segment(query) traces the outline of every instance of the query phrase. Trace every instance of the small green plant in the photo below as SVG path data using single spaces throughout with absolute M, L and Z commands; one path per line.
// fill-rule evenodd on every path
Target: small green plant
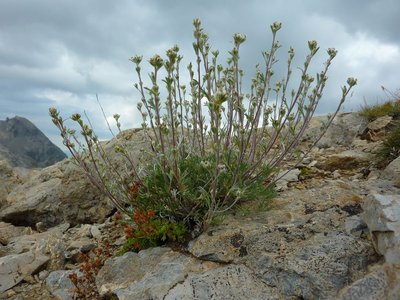
M 384 140 L 381 147 L 376 156 L 378 160 L 378 167 L 384 167 L 388 165 L 389 163 L 395 159 L 400 156 L 400 123 L 397 123 L 395 126 Z
M 142 75 L 142 56 L 132 57 L 138 79 L 135 85 L 141 99 L 137 106 L 143 118 L 141 134 L 147 139 L 150 151 L 144 151 L 147 159 L 141 162 L 130 155 L 129 149 L 122 144 L 115 148 L 127 161 L 128 169 L 125 174 L 114 164 L 102 147 L 91 126 L 85 124 L 78 113 L 70 118 L 77 123 L 84 141 L 78 138 L 75 131 L 67 127 L 64 120 L 55 108 L 50 108 L 50 114 L 74 160 L 85 172 L 90 180 L 113 202 L 118 210 L 129 216 L 154 210 L 154 216 L 147 221 L 159 232 L 166 225 L 173 233 L 172 238 L 179 239 L 180 234 L 173 227 L 183 223 L 188 230 L 205 230 L 215 217 L 224 214 L 242 202 L 254 199 L 267 201 L 279 173 L 280 166 L 287 159 L 296 158 L 298 164 L 308 152 L 297 157 L 297 147 L 321 99 L 327 79 L 328 70 L 338 51 L 332 48 L 327 49 L 328 57 L 321 71 L 312 77 L 309 70 L 312 61 L 319 49 L 316 41 L 308 41 L 309 52 L 300 71 L 298 83 L 292 84 L 292 62 L 296 51 L 289 47 L 285 77 L 275 80 L 273 68 L 278 61 L 276 55 L 281 46 L 276 37 L 282 23 L 275 22 L 271 25 L 272 41 L 270 49 L 262 52 L 263 62 L 257 65 L 247 93 L 243 84 L 244 72 L 240 67 L 240 50 L 246 39 L 245 35 L 237 33 L 233 35 L 233 47 L 225 64 L 219 61 L 219 50 L 213 50 L 199 20 L 193 20 L 195 61 L 187 66 L 189 81 L 185 84 L 181 82 L 181 58 L 178 45 L 167 50 L 164 58 L 157 54 L 149 59 L 150 70 L 148 83 Z M 333 120 L 347 96 L 356 84 L 356 79 L 349 78 L 343 87 L 337 110 L 331 115 L 313 144 L 318 142 Z M 139 238 L 145 230 L 133 219 L 132 246 L 143 247 Z M 151 245 L 159 238 L 158 232 L 154 238 L 150 236 L 145 242 Z M 120 131 L 119 115 L 114 116 Z M 162 86 L 166 87 L 162 94 Z
M 382 87 L 383 90 L 387 92 L 392 99 L 380 104 L 372 105 L 364 105 L 359 112 L 360 115 L 364 117 L 369 121 L 373 121 L 378 118 L 384 116 L 391 116 L 396 119 L 400 119 L 400 97 L 398 94 L 387 91 L 387 88 Z
M 168 241 L 177 241 L 179 242 L 183 240 L 186 229 L 185 225 L 181 223 L 171 222 L 169 220 L 157 218 L 153 210 L 149 209 L 147 211 L 143 211 L 140 209 L 136 209 L 132 219 L 133 222 L 128 222 L 124 224 L 124 229 L 126 238 L 126 242 L 119 251 L 119 255 L 121 255 L 128 251 L 137 251 L 151 247 L 157 246 Z

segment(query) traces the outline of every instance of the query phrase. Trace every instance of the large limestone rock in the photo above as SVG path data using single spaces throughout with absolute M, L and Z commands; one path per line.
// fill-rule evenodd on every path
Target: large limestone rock
M 114 209 L 112 203 L 103 195 L 97 189 L 87 178 L 85 174 L 79 168 L 69 161 L 65 160 L 45 169 L 33 176 L 25 183 L 15 188 L 7 196 L 0 214 L 0 220 L 17 225 L 36 227 L 36 223 L 41 222 L 45 227 L 49 227 L 68 222 L 72 225 L 87 223 L 101 223 Z M 114 150 L 117 145 L 123 145 L 129 152 L 133 161 L 137 162 L 140 152 L 147 145 L 141 133 L 136 130 L 129 130 L 123 132 L 113 139 L 103 144 L 104 149 L 108 154 L 110 161 L 120 171 L 122 176 L 128 177 L 131 172 L 129 162 Z
M 29 227 L 18 227 L 14 226 L 11 224 L 0 222 L 0 244 L 7 245 L 10 241 L 13 238 L 18 236 L 25 235 L 33 233 L 32 229 Z
M 185 280 L 179 283 L 169 291 L 167 295 L 162 299 L 169 300 L 193 300 L 222 299 L 239 300 L 243 299 L 266 300 L 276 300 L 281 299 L 275 288 L 270 287 L 253 273 L 250 269 L 243 265 L 229 265 L 214 269 L 201 273 L 195 273 L 189 274 Z
M 49 258 L 39 252 L 30 251 L 20 254 L 11 255 L 5 256 L 0 258 L 0 292 L 3 292 L 11 288 L 16 285 L 23 280 L 25 276 L 30 275 L 34 273 L 40 269 L 44 264 L 48 262 Z
M 349 169 L 360 168 L 369 164 L 370 164 L 372 156 L 368 153 L 362 151 L 356 150 L 345 150 L 345 151 L 338 153 L 330 155 L 324 158 L 324 160 L 318 163 L 317 166 L 322 169 L 332 171 L 339 169 Z
M 126 299 L 137 300 L 163 299 L 170 289 L 180 282 L 184 281 L 188 274 L 192 272 L 203 272 L 218 266 L 214 263 L 201 261 L 174 251 L 168 248 L 152 248 L 137 253 L 129 252 L 122 256 L 108 259 L 96 278 L 96 284 L 101 295 L 110 294 L 114 294 L 121 300 Z
M 68 276 L 73 273 L 77 274 L 78 277 L 84 275 L 80 271 L 72 270 L 58 270 L 50 273 L 46 280 L 46 284 L 48 288 L 55 297 L 60 300 L 74 300 L 74 291 L 76 287 L 74 285 Z
M 362 117 L 356 113 L 343 113 L 336 116 L 334 120 L 324 136 L 320 140 L 317 144 L 318 147 L 324 148 L 328 148 L 337 145 L 341 145 L 346 146 L 350 145 L 355 137 L 360 134 L 366 129 L 368 122 Z M 305 134 L 305 138 L 314 141 L 316 137 L 320 134 L 320 129 L 322 124 L 328 119 L 324 116 L 325 117 L 314 117 L 311 122 L 310 125 Z
M 364 213 L 362 215 L 363 220 L 367 225 L 371 233 L 372 241 L 375 247 L 376 251 L 385 257 L 386 262 L 394 264 L 400 264 L 400 195 L 392 195 L 370 194 L 365 200 L 363 204 Z
M 396 186 L 400 187 L 400 155 L 399 157 L 393 160 L 384 170 L 382 176 L 385 179 L 392 181 Z
M 377 265 L 373 266 L 368 274 L 362 278 L 354 282 L 339 293 L 338 300 L 378 300 L 383 299 L 392 300 L 396 300 L 400 299 L 400 268 L 392 265 L 384 264 L 382 265 Z
M 16 225 L 29 226 L 35 228 L 36 223 L 41 222 L 46 227 L 51 227 L 66 222 L 73 224 L 100 222 L 112 211 L 112 207 L 108 200 L 102 195 L 97 190 L 89 181 L 83 173 L 78 168 L 68 161 L 64 161 L 44 169 L 38 174 L 22 185 L 14 189 L 7 197 L 5 207 L 0 213 L 0 220 Z
M 35 171 L 30 171 L 20 168 L 15 168 L 11 167 L 7 161 L 0 159 L 0 210 L 4 206 L 6 202 L 7 196 L 16 186 L 20 185 L 25 182 L 29 173 L 33 174 Z

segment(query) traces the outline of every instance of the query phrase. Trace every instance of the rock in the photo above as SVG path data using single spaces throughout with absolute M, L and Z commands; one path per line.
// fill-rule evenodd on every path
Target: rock
M 276 184 L 276 190 L 281 191 L 286 190 L 288 186 L 288 183 L 292 182 L 296 182 L 299 180 L 299 176 L 301 172 L 299 169 L 293 169 L 289 171 L 288 170 L 282 171 L 278 173 L 277 178 L 280 178 L 276 181 L 275 186 Z
M 168 300 L 222 299 L 240 300 L 241 299 L 255 299 L 264 300 L 281 299 L 275 288 L 270 287 L 257 277 L 253 273 L 250 269 L 243 265 L 229 265 L 214 269 L 201 273 L 190 273 L 184 281 L 179 283 L 171 289 L 163 299 Z
M 360 134 L 365 130 L 367 125 L 367 121 L 362 117 L 356 113 L 343 113 L 336 116 L 331 125 L 325 134 L 320 140 L 317 144 L 318 147 L 323 148 L 328 148 L 337 145 L 341 145 L 346 146 L 350 145 L 355 137 Z M 325 117 L 314 117 L 310 125 L 305 134 L 305 138 L 309 138 L 313 142 L 320 133 L 321 125 L 328 119 Z
M 90 232 L 93 237 L 94 238 L 96 238 L 97 239 L 101 237 L 101 232 L 98 227 L 98 226 L 93 225 L 92 227 L 91 225 Z
M 243 220 L 227 220 L 225 224 L 210 229 L 189 244 L 188 250 L 195 256 L 203 260 L 211 260 L 223 263 L 242 264 L 250 268 L 260 278 L 270 286 L 277 288 L 283 299 L 294 297 L 309 299 L 326 299 L 333 298 L 337 291 L 364 274 L 369 264 L 377 259 L 373 247 L 368 241 L 352 235 L 345 234 L 344 223 L 347 215 L 342 209 L 334 207 L 327 209 L 322 206 L 315 205 L 306 215 L 301 215 L 295 205 L 285 211 L 276 210 L 261 214 L 259 224 L 254 218 Z M 341 196 L 337 187 L 334 202 L 338 203 Z M 287 199 L 292 203 L 300 197 L 293 192 L 293 199 Z M 325 194 L 324 203 L 329 202 L 329 197 Z M 288 198 L 284 193 L 280 198 Z M 282 200 L 277 199 L 277 204 Z
M 5 256 L 0 258 L 0 292 L 3 292 L 11 288 L 16 285 L 21 281 L 28 275 L 34 274 L 36 272 L 45 264 L 49 261 L 49 257 L 42 254 L 38 252 L 29 251 L 21 254 L 17 254 Z
M 63 300 L 71 300 L 75 299 L 74 296 L 74 291 L 75 287 L 69 278 L 69 274 L 75 273 L 79 276 L 83 276 L 81 272 L 76 270 L 57 270 L 59 271 L 54 271 L 50 273 L 46 280 L 46 284 L 51 293 L 58 299 Z
M 108 259 L 96 277 L 96 284 L 101 295 L 109 294 L 116 295 L 120 300 L 127 299 L 138 299 L 142 300 L 147 299 L 162 299 L 168 292 L 172 288 L 177 284 L 184 281 L 188 274 L 194 272 L 201 273 L 218 266 L 217 264 L 210 262 L 204 262 L 171 250 L 172 249 L 159 247 L 140 251 L 139 253 L 128 252 L 122 256 Z
M 79 224 L 102 223 L 115 209 L 111 202 L 89 181 L 83 171 L 69 161 L 65 160 L 42 170 L 23 184 L 14 189 L 7 197 L 3 208 L 0 212 L 0 220 L 11 224 L 34 227 L 36 223 L 42 222 L 45 227 L 49 228 L 68 221 L 73 226 Z M 141 159 L 140 152 L 149 145 L 144 141 L 144 135 L 136 130 L 128 130 L 119 134 L 116 138 L 103 143 L 103 147 L 109 158 L 109 162 L 118 170 L 126 170 L 127 160 L 120 154 L 115 152 L 115 146 L 123 144 L 133 161 Z M 127 172 L 121 171 L 121 176 L 125 176 L 127 180 L 132 176 Z
M 391 122 L 393 118 L 390 116 L 382 116 L 371 122 L 367 125 L 367 127 L 369 130 L 377 132 L 387 127 Z
M 7 195 L 17 186 L 22 184 L 26 179 L 26 174 L 31 172 L 25 170 L 11 167 L 7 161 L 0 159 L 0 208 L 5 207 Z
M 7 245 L 12 238 L 17 237 L 23 235 L 28 235 L 33 233 L 33 230 L 29 227 L 17 227 L 7 223 L 1 222 L 0 223 L 0 244 Z
M 44 227 L 49 228 L 65 222 L 69 222 L 73 225 L 81 223 L 100 222 L 104 220 L 110 213 L 113 209 L 111 203 L 93 186 L 82 172 L 78 168 L 68 161 L 64 161 L 52 166 L 48 167 L 22 185 L 14 189 L 7 197 L 6 207 L 0 213 L 0 220 L 17 225 L 34 227 L 40 221 Z
M 348 150 L 335 154 L 327 156 L 325 160 L 318 163 L 317 167 L 324 170 L 334 171 L 338 169 L 350 169 L 359 168 L 365 166 L 369 164 L 371 160 L 371 155 L 367 153 L 355 150 Z
M 245 246 L 245 238 L 240 229 L 236 228 L 224 229 L 220 231 L 214 230 L 210 231 L 206 234 L 202 234 L 196 239 L 190 242 L 188 248 L 189 252 L 191 253 L 196 257 L 206 260 L 223 263 L 229 263 L 235 260 L 235 258 L 245 254 L 248 250 Z
M 338 299 L 343 300 L 370 300 L 387 299 L 385 297 L 386 291 L 388 287 L 388 279 L 386 273 L 381 270 L 370 273 L 366 276 L 358 280 L 348 287 L 345 288 L 339 295 Z
M 345 225 L 345 227 L 346 233 L 360 237 L 360 236 L 364 234 L 368 231 L 368 227 L 367 226 L 358 215 L 353 215 L 351 216 L 346 218 Z
M 381 299 L 396 300 L 400 299 L 400 268 L 393 265 L 388 264 L 376 265 L 371 267 L 371 271 L 366 275 L 340 291 L 337 300 L 356 300 L 360 299 L 364 300 L 379 300 Z
M 333 297 L 339 289 L 345 286 L 350 279 L 356 278 L 361 270 L 367 267 L 371 253 L 367 243 L 358 241 L 351 237 L 340 234 L 328 234 L 318 234 L 314 236 L 309 240 L 300 243 L 294 248 L 283 239 L 278 246 L 279 252 L 270 252 L 260 253 L 256 256 L 252 255 L 249 259 L 249 266 L 266 282 L 272 286 L 276 286 L 281 293 L 287 296 L 295 296 L 306 299 L 327 299 Z M 253 249 L 249 249 L 250 254 Z
M 51 251 L 51 244 L 59 242 L 62 238 L 65 231 L 69 228 L 69 224 L 68 223 L 52 228 L 46 232 L 40 233 L 36 233 L 25 235 L 18 236 L 11 239 L 10 240 L 7 246 L 9 253 L 14 254 L 18 254 L 35 249 L 42 249 L 45 251 Z
M 382 178 L 392 181 L 395 185 L 400 187 L 400 155 L 399 157 L 393 160 L 384 170 L 382 176 Z
M 332 172 L 332 177 L 335 179 L 339 179 L 341 176 L 340 171 L 338 170 L 334 170 L 336 171 Z
M 70 242 L 69 246 L 67 248 L 69 251 L 77 249 L 78 250 L 81 252 L 85 253 L 90 251 L 91 250 L 96 247 L 96 246 L 95 242 L 91 239 L 87 237 L 83 237 L 78 239 L 77 239 Z
M 362 215 L 362 219 L 367 225 L 371 234 L 373 244 L 377 252 L 385 257 L 385 262 L 396 264 L 400 264 L 400 195 L 392 195 L 370 194 L 366 198 L 363 204 L 364 213 Z

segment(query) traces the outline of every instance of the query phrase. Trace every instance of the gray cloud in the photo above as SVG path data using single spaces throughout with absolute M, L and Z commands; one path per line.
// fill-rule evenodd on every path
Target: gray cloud
M 248 39 L 242 50 L 242 66 L 250 77 L 255 64 L 261 60 L 261 51 L 270 45 L 269 24 L 277 20 L 284 22 L 279 37 L 282 46 L 280 58 L 283 63 L 278 66 L 277 75 L 284 68 L 285 54 L 289 46 L 295 46 L 299 66 L 307 50 L 307 40 L 316 39 L 321 47 L 321 52 L 315 62 L 315 71 L 319 69 L 327 56 L 322 52 L 329 47 L 335 47 L 340 51 L 331 69 L 330 78 L 319 113 L 326 113 L 333 110 L 342 85 L 349 76 L 358 77 L 359 83 L 352 98 L 344 107 L 348 110 L 356 110 L 365 100 L 373 103 L 385 97 L 380 88 L 381 84 L 394 92 L 398 87 L 400 64 L 400 38 L 398 34 L 400 5 L 397 0 L 296 1 L 226 0 L 214 1 L 210 0 L 198 1 L 173 0 L 157 1 L 104 1 L 1 0 L 0 8 L 0 119 L 19 115 L 29 118 L 55 142 L 61 145 L 47 113 L 48 106 L 56 106 L 66 115 L 76 111 L 86 110 L 104 137 L 106 127 L 94 95 L 98 93 L 107 114 L 121 113 L 126 126 L 137 126 L 141 121 L 135 111 L 135 106 L 138 96 L 133 88 L 135 77 L 133 66 L 128 60 L 133 54 L 142 54 L 147 59 L 154 53 L 163 54 L 168 48 L 177 43 L 185 57 L 192 58 L 192 19 L 199 17 L 210 36 L 211 45 L 225 53 L 232 47 L 231 37 L 234 32 L 245 33 Z

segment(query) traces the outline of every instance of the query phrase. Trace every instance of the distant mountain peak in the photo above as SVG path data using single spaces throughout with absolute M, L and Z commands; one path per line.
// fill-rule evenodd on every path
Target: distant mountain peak
M 17 116 L 11 118 L 6 118 L 6 120 L 0 120 L 0 160 L 7 160 L 13 167 L 40 168 L 46 167 L 66 158 L 65 153 L 55 145 L 29 120 L 23 117 Z

